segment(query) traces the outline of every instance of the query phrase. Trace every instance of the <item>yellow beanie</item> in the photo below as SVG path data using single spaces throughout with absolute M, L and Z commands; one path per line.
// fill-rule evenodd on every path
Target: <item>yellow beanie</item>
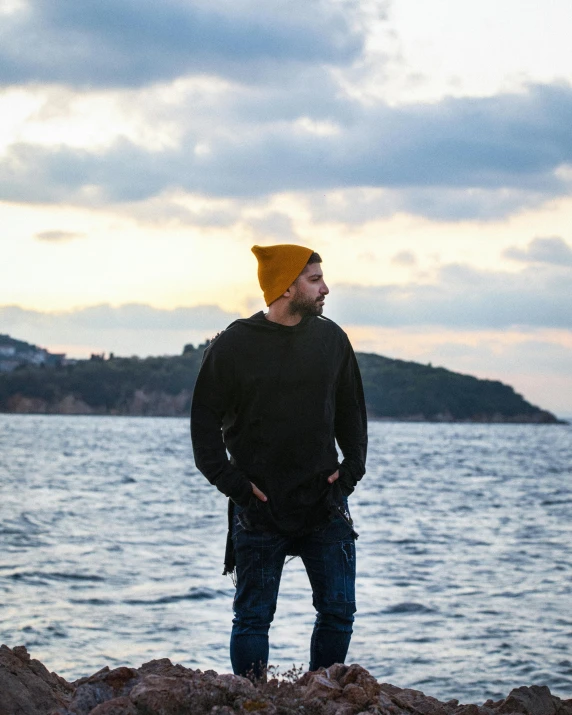
M 258 278 L 267 305 L 269 305 L 283 294 L 292 284 L 302 271 L 313 252 L 313 249 L 291 244 L 281 244 L 264 247 L 256 245 L 251 249 L 258 261 Z

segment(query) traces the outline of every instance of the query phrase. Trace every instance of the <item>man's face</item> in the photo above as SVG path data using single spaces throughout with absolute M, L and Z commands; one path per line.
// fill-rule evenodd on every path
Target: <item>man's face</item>
M 307 315 L 312 316 L 322 315 L 325 296 L 330 292 L 324 280 L 323 274 L 320 263 L 307 264 L 290 289 L 291 297 L 288 308 L 291 315 L 297 314 L 303 316 Z

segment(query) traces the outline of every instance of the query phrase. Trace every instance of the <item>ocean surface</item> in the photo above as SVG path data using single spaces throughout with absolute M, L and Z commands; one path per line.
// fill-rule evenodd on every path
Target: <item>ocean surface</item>
M 358 530 L 358 612 L 348 662 L 359 662 L 382 681 L 418 689 L 439 698 L 481 703 L 490 697 L 500 698 L 519 685 L 546 684 L 559 697 L 572 698 L 572 427 L 557 425 L 479 425 L 376 423 L 371 423 L 368 473 L 349 502 Z M 233 591 L 232 580 L 221 575 L 226 529 L 226 500 L 194 468 L 186 419 L 150 418 L 0 415 L 0 641 L 12 647 L 23 644 L 50 669 L 70 680 L 91 674 L 105 665 L 138 665 L 163 656 L 189 667 L 229 672 L 228 647 Z M 299 558 L 285 566 L 276 618 L 271 631 L 271 661 L 284 672 L 294 665 L 307 667 L 309 641 L 314 616 L 307 579 Z

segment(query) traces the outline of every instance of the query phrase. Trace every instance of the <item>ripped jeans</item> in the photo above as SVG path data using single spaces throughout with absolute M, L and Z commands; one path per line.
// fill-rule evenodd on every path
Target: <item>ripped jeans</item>
M 317 614 L 310 645 L 310 671 L 344 662 L 351 638 L 355 609 L 355 580 L 356 566 L 354 532 L 348 523 L 340 516 L 325 525 L 302 537 L 290 537 L 268 532 L 245 529 L 240 519 L 240 508 L 236 508 L 232 531 L 236 560 L 236 589 L 230 651 L 233 673 L 241 675 L 251 674 L 258 678 L 263 674 L 268 662 L 269 645 L 268 632 L 274 616 L 283 566 L 287 555 L 296 554 L 302 558 L 312 588 L 313 602 Z

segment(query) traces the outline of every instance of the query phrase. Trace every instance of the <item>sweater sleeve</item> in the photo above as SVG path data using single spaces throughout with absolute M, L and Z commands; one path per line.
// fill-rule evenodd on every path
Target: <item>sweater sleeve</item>
M 206 349 L 194 390 L 191 411 L 191 434 L 195 463 L 204 476 L 224 494 L 240 505 L 245 506 L 253 493 L 251 483 L 243 473 L 230 462 L 223 439 L 222 428 L 225 415 L 232 405 L 233 382 L 232 377 L 232 364 L 227 354 L 215 341 Z
M 357 483 L 364 476 L 367 450 L 367 419 L 362 382 L 358 364 L 353 350 L 348 340 L 347 345 L 347 353 L 338 382 L 336 398 L 335 436 L 343 457 L 339 470 L 339 480 L 342 491 L 346 496 L 352 493 Z

